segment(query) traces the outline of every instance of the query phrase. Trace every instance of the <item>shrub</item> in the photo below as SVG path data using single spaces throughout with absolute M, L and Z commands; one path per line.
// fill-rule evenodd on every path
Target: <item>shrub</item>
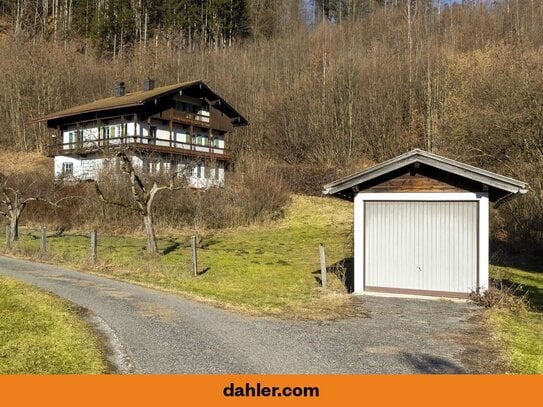
M 500 279 L 498 280 L 491 280 L 489 289 L 483 292 L 471 293 L 470 298 L 475 304 L 489 308 L 495 308 L 506 309 L 515 313 L 526 311 L 529 307 L 527 299 L 527 293 L 521 285 L 513 283 L 507 280 Z
M 227 176 L 225 187 L 202 190 L 188 188 L 172 191 L 162 191 L 154 204 L 154 219 L 157 230 L 176 229 L 187 227 L 200 229 L 245 226 L 270 219 L 281 217 L 283 209 L 289 199 L 288 190 L 279 171 L 270 163 L 245 157 Z M 34 203 L 25 220 L 27 224 L 37 227 L 44 224 L 61 234 L 64 230 L 98 228 L 104 231 L 115 232 L 136 232 L 142 229 L 141 220 L 137 213 L 120 206 L 108 205 L 98 200 L 93 182 L 67 183 L 56 190 L 55 200 L 67 196 L 76 197 L 63 202 L 60 208 L 52 208 L 40 203 Z M 130 202 L 130 184 L 122 177 L 110 173 L 100 184 L 100 188 L 113 200 Z

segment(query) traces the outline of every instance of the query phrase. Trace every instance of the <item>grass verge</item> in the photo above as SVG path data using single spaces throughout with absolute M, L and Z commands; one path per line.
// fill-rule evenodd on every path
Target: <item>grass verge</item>
M 520 284 L 530 305 L 528 310 L 515 312 L 505 309 L 496 308 L 489 311 L 489 320 L 498 341 L 505 349 L 505 356 L 509 364 L 509 369 L 512 373 L 533 374 L 543 374 L 543 273 L 525 271 L 510 267 L 491 266 L 491 277 L 496 279 L 503 280 L 508 284 L 512 283 Z
M 329 289 L 321 290 L 319 282 L 319 243 L 325 243 L 328 266 L 340 262 L 351 254 L 352 203 L 338 200 L 316 197 L 294 196 L 286 211 L 284 219 L 250 227 L 209 232 L 200 236 L 198 255 L 199 276 L 191 276 L 190 230 L 159 239 L 160 256 L 149 257 L 144 252 L 145 242 L 143 237 L 126 237 L 99 235 L 98 264 L 94 267 L 89 264 L 89 238 L 87 234 L 74 234 L 60 237 L 49 236 L 47 256 L 41 258 L 39 232 L 22 230 L 20 241 L 10 251 L 15 255 L 83 268 L 113 277 L 140 283 L 178 292 L 222 306 L 252 313 L 280 315 L 314 319 L 329 319 L 339 317 L 348 311 L 350 300 L 342 280 L 330 272 L 328 277 Z
M 33 287 L 11 279 L 0 277 L 0 374 L 97 374 L 107 372 L 100 343 L 87 324 L 79 318 L 66 302 Z

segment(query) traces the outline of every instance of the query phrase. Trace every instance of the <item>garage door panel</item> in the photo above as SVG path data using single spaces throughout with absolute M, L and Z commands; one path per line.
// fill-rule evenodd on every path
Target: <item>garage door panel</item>
M 365 205 L 365 285 L 373 287 L 394 288 L 428 291 L 467 292 L 476 287 L 477 255 L 477 202 L 437 201 L 428 202 L 416 201 L 411 202 L 379 201 L 367 201 Z

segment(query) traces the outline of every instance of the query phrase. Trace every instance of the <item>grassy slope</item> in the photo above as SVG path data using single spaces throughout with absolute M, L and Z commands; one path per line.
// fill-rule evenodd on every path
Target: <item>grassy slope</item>
M 349 238 L 352 221 L 352 203 L 328 198 L 294 196 L 284 219 L 263 225 L 216 232 L 212 235 L 202 236 L 201 245 L 206 246 L 198 251 L 199 269 L 202 274 L 195 278 L 190 275 L 190 232 L 159 240 L 159 248 L 167 253 L 163 256 L 150 258 L 143 253 L 144 239 L 139 237 L 125 237 L 99 236 L 99 262 L 96 271 L 120 278 L 153 285 L 182 292 L 227 306 L 251 312 L 288 315 L 315 318 L 332 318 L 344 312 L 344 304 L 349 301 L 339 280 L 329 275 L 330 284 L 334 290 L 322 291 L 313 273 L 319 269 L 319 243 L 323 242 L 326 246 L 328 265 L 340 260 L 349 255 Z M 57 238 L 51 237 L 48 242 L 50 260 L 80 266 L 88 262 L 89 237 L 84 235 Z M 23 230 L 21 241 L 14 250 L 16 254 L 32 257 L 39 257 L 39 241 L 37 232 L 30 234 Z
M 505 345 L 507 357 L 510 363 L 511 372 L 530 374 L 543 374 L 543 273 L 524 271 L 509 267 L 491 266 L 491 277 L 505 279 L 521 285 L 527 292 L 527 298 L 532 306 L 530 311 L 514 314 L 506 310 L 494 309 L 490 311 L 490 321 L 493 326 L 497 339 Z
M 0 374 L 35 374 L 102 373 L 106 371 L 99 342 L 86 325 L 70 308 L 64 301 L 25 284 L 6 278 L 0 278 Z
M 99 236 L 99 264 L 94 270 L 108 275 L 186 293 L 225 306 L 252 312 L 318 318 L 339 316 L 344 312 L 348 297 L 336 293 L 341 292 L 341 283 L 329 274 L 329 279 L 336 290 L 326 292 L 318 288 L 315 271 L 319 270 L 318 243 L 325 242 L 329 266 L 349 255 L 349 245 L 352 222 L 352 204 L 334 199 L 294 196 L 284 220 L 263 225 L 224 231 L 202 237 L 202 244 L 207 247 L 198 251 L 200 271 L 206 271 L 196 278 L 190 276 L 190 250 L 188 245 L 190 232 L 160 239 L 159 246 L 166 254 L 157 258 L 149 258 L 143 254 L 144 240 L 140 237 Z M 543 373 L 541 348 L 543 333 L 543 274 L 515 269 L 492 266 L 492 273 L 521 283 L 531 291 L 530 301 L 536 306 L 533 311 L 518 316 L 502 310 L 490 310 L 490 321 L 499 341 L 506 346 L 511 363 L 511 371 L 524 373 L 535 372 Z M 58 238 L 49 238 L 49 260 L 87 268 L 89 238 L 85 234 Z M 39 257 L 39 242 L 37 231 L 30 235 L 26 231 L 14 252 L 30 257 Z

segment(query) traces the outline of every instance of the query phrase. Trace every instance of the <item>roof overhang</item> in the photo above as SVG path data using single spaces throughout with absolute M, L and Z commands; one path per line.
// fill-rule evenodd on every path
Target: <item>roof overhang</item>
M 145 106 L 146 103 L 153 102 L 158 99 L 173 95 L 177 93 L 184 94 L 191 94 L 195 92 L 200 96 L 210 101 L 214 108 L 226 114 L 231 120 L 234 126 L 243 126 L 248 125 L 248 120 L 238 112 L 226 101 L 201 80 L 197 80 L 156 88 L 148 91 L 144 91 L 129 93 L 123 96 L 113 97 L 106 98 L 50 114 L 30 121 L 30 123 L 37 123 L 47 121 L 48 125 L 57 121 L 83 115 L 96 114 L 119 111 L 129 108 L 137 108 Z
M 422 166 L 450 174 L 484 186 L 493 193 L 489 194 L 491 201 L 496 203 L 496 206 L 517 195 L 524 194 L 529 190 L 526 183 L 466 164 L 441 156 L 418 149 L 414 150 L 362 171 L 337 180 L 323 186 L 323 194 L 334 195 L 347 199 L 353 199 L 357 190 L 362 190 L 368 184 L 377 179 L 411 166 L 418 167 Z

